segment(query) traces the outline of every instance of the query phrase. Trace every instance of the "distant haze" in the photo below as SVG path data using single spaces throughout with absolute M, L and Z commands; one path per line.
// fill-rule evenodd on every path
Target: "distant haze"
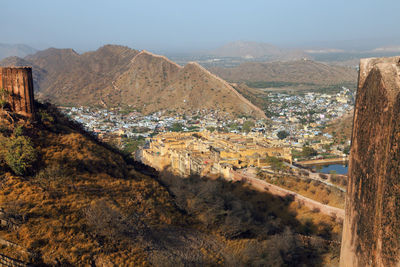
M 2 43 L 26 44 L 41 50 L 50 46 L 61 48 L 70 47 L 80 52 L 95 49 L 104 44 L 111 43 L 125 45 L 139 49 L 145 48 L 150 50 L 162 52 L 185 52 L 215 48 L 231 41 L 242 40 L 271 43 L 278 46 L 329 47 L 341 47 L 348 46 L 352 48 L 369 45 L 373 47 L 399 45 L 398 33 L 400 1 L 390 0 L 354 0 L 350 1 L 340 0 L 333 1 L 317 0 L 291 0 L 269 1 L 265 0 L 243 1 L 236 0 L 168 1 L 155 0 L 139 1 L 120 1 L 84 0 L 54 1 L 46 0 L 36 1 L 22 0 L 20 1 L 1 1 L 2 14 L 0 18 Z

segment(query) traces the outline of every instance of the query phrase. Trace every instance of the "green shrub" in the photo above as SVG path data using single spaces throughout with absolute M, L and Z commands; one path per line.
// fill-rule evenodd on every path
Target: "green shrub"
M 211 132 L 213 132 L 217 129 L 214 127 L 210 126 L 205 128 L 207 129 L 207 130 Z
M 326 174 L 320 173 L 319 172 L 319 177 L 324 180 L 327 180 L 328 176 Z
M 288 135 L 289 137 L 289 133 L 286 131 L 279 131 L 277 134 L 278 138 L 281 140 L 285 139 Z
M 256 124 L 252 121 L 250 120 L 248 120 L 244 122 L 242 128 L 243 131 L 248 133 L 248 132 L 252 131 L 251 130 L 255 125 Z
M 7 164 L 12 170 L 16 175 L 22 175 L 26 174 L 36 160 L 36 152 L 33 146 L 31 141 L 28 137 L 24 136 L 16 136 L 18 137 L 13 137 L 9 139 L 6 143 L 6 149 L 5 160 Z
M 49 112 L 42 110 L 40 110 L 39 113 L 39 119 L 42 123 L 46 123 L 50 124 L 54 122 L 55 120 L 55 118 L 50 114 L 49 113 Z
M 316 150 L 311 147 L 307 146 L 304 146 L 302 149 L 302 156 L 308 158 L 314 156 L 316 156 L 318 154 Z
M 9 92 L 2 88 L 0 88 L 0 107 L 2 111 L 6 105 L 8 101 L 7 102 L 7 98 L 9 94 Z
M 170 131 L 177 132 L 179 132 L 183 131 L 183 124 L 179 123 L 173 123 L 171 127 L 170 126 Z
M 24 134 L 24 127 L 21 125 L 17 126 L 16 128 L 14 128 L 13 132 L 13 136 L 17 137 L 25 135 Z
M 129 155 L 135 152 L 141 146 L 145 144 L 145 138 L 141 136 L 137 136 L 139 137 L 126 139 L 126 143 L 124 144 L 123 151 L 125 154 Z
M 285 169 L 286 167 L 281 159 L 278 158 L 273 156 L 266 156 L 266 160 L 269 165 L 270 165 L 273 170 L 277 171 Z

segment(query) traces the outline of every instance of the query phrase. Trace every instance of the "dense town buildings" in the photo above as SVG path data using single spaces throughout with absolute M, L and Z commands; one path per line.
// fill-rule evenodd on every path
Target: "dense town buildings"
M 277 129 L 284 129 L 291 132 L 293 137 L 319 134 L 318 130 L 310 130 L 314 128 L 317 129 L 331 120 L 341 116 L 351 109 L 354 102 L 354 97 L 350 90 L 346 88 L 342 88 L 341 92 L 332 94 L 314 92 L 294 94 L 284 93 L 268 93 L 269 103 L 267 113 L 270 120 L 264 125 L 272 130 L 270 134 L 272 138 L 276 138 Z M 240 123 L 245 118 L 234 120 L 226 119 L 226 115 L 216 110 L 199 110 L 190 114 L 170 114 L 166 111 L 161 111 L 148 115 L 144 115 L 129 108 L 125 109 L 121 108 L 106 109 L 83 107 L 64 107 L 63 110 L 74 119 L 82 123 L 91 130 L 97 130 L 103 132 L 113 131 L 123 128 L 133 130 L 128 132 L 135 132 L 133 128 L 140 127 L 145 127 L 151 130 L 171 126 L 174 122 L 183 123 L 186 128 L 195 127 L 204 128 L 209 126 L 220 127 L 226 127 L 233 123 Z M 253 130 L 265 132 L 266 128 L 260 127 Z M 233 131 L 236 129 L 228 129 Z
M 332 120 L 341 116 L 350 110 L 354 101 L 353 93 L 348 89 L 343 87 L 339 92 L 331 93 L 313 92 L 292 94 L 280 92 L 272 92 L 268 94 L 269 104 L 267 112 L 269 119 L 257 120 L 243 117 L 232 120 L 226 117 L 226 114 L 216 110 L 199 110 L 189 114 L 172 114 L 167 111 L 161 111 L 148 115 L 144 115 L 129 107 L 112 109 L 81 107 L 63 107 L 62 110 L 69 116 L 82 124 L 90 131 L 96 133 L 102 140 L 118 140 L 117 144 L 123 148 L 125 140 L 150 137 L 160 133 L 172 131 L 195 132 L 201 132 L 206 130 L 241 134 L 258 133 L 277 145 L 282 146 L 290 146 L 294 149 L 300 149 L 305 146 L 311 146 L 321 154 L 333 153 L 338 156 L 343 156 L 345 147 L 349 145 L 348 140 L 344 143 L 332 145 L 333 136 L 323 132 L 324 127 Z M 277 134 L 281 131 L 288 132 L 288 137 L 280 140 Z M 245 123 L 251 120 L 250 126 L 246 130 Z

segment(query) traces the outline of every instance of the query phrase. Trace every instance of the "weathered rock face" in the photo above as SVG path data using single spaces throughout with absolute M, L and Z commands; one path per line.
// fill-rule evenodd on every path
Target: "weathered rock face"
M 0 67 L 0 89 L 2 88 L 8 91 L 8 104 L 11 110 L 12 111 L 21 115 L 31 117 L 34 115 L 34 98 L 33 87 L 32 72 L 32 68 L 28 67 Z
M 400 57 L 393 58 L 371 59 L 361 59 L 358 89 L 354 117 L 349 167 L 349 180 L 346 201 L 346 216 L 344 221 L 342 241 L 340 266 L 400 266 L 400 260 L 400 109 Z

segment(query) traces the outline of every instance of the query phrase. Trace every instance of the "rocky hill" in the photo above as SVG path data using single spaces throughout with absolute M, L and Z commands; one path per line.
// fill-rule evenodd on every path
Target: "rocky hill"
M 263 112 L 238 93 L 233 87 L 223 80 L 212 74 L 195 62 L 188 63 L 186 66 L 182 67 L 170 61 L 164 57 L 155 55 L 143 50 L 132 61 L 129 70 L 122 74 L 115 83 L 117 90 L 119 90 L 121 95 L 120 103 L 138 106 L 142 105 L 142 111 L 146 113 L 164 109 L 179 111 L 208 109 L 237 114 L 243 114 L 252 115 L 256 117 L 264 117 Z
M 209 69 L 210 71 L 230 82 L 267 82 L 266 87 L 270 82 L 273 88 L 273 83 L 292 84 L 326 85 L 329 85 L 345 83 L 351 83 L 355 84 L 357 80 L 357 70 L 345 67 L 333 66 L 309 60 L 296 60 L 298 61 L 280 62 L 269 62 L 265 63 L 253 62 L 243 63 L 237 67 L 229 68 L 214 67 Z
M 346 142 L 347 140 L 351 140 L 351 134 L 353 126 L 353 120 L 354 110 L 351 110 L 342 116 L 330 122 L 324 130 L 325 133 L 327 133 L 331 134 L 334 138 L 334 143 L 338 144 L 342 143 L 342 144 Z
M 126 47 L 107 45 L 93 52 L 85 53 L 81 55 L 70 49 L 48 49 L 22 59 L 14 58 L 8 58 L 2 61 L 0 65 L 20 64 L 33 66 L 38 98 L 45 98 L 57 104 L 64 105 L 105 105 L 110 106 L 129 105 L 145 113 L 164 110 L 188 112 L 202 109 L 215 110 L 231 116 L 240 115 L 247 115 L 260 118 L 265 116 L 261 110 L 239 94 L 235 89 L 226 82 L 195 63 L 190 63 L 182 67 L 162 56 L 155 55 L 145 51 L 140 52 Z
M 113 88 L 112 83 L 117 77 L 127 70 L 130 61 L 138 52 L 127 47 L 107 45 L 100 48 L 96 51 L 92 52 L 88 52 L 81 55 L 70 49 L 57 49 L 51 48 L 27 57 L 24 59 L 32 63 L 34 70 L 37 66 L 42 72 L 37 81 L 38 86 L 39 98 L 47 98 L 59 104 L 97 104 L 100 102 L 103 92 Z

